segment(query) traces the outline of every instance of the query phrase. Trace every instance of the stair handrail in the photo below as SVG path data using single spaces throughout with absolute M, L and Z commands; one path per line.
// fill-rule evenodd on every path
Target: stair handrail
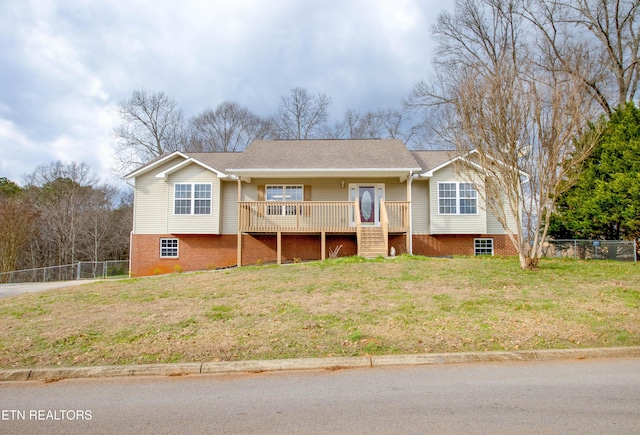
M 388 243 L 388 227 L 389 225 L 388 216 L 384 199 L 380 198 L 380 224 L 382 228 L 384 241 L 385 251 L 385 256 L 387 256 L 389 252 Z

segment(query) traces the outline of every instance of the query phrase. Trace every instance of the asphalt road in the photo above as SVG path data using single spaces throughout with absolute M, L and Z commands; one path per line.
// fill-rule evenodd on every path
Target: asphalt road
M 490 434 L 640 434 L 640 358 L 608 359 L 438 365 L 321 371 L 279 372 L 171 377 L 72 379 L 52 383 L 30 382 L 4 382 L 0 384 L 0 433 L 46 433 L 50 434 L 99 433 L 170 433 L 193 434 L 211 433 L 312 434 L 317 433 L 382 434 L 441 433 Z
M 82 285 L 98 281 L 98 280 L 89 279 L 89 280 L 68 281 L 56 282 L 32 283 L 4 284 L 0 284 L 0 298 L 14 296 L 25 293 L 39 292 L 68 287 Z

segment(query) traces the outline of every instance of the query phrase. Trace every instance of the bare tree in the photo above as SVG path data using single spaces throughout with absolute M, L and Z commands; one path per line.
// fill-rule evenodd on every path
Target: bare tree
M 328 118 L 328 114 L 327 110 L 331 102 L 330 98 L 323 94 L 312 95 L 305 89 L 296 87 L 292 89 L 290 95 L 282 97 L 280 105 L 274 119 L 274 130 L 278 138 L 283 139 L 311 139 L 318 138 Z
M 608 115 L 624 103 L 633 100 L 638 90 L 638 83 L 640 79 L 640 26 L 639 22 L 640 2 L 632 0 L 532 0 L 525 3 L 522 15 L 533 24 L 542 51 L 547 58 L 546 65 L 574 76 Z
M 0 272 L 7 272 L 16 270 L 27 246 L 32 232 L 34 221 L 36 217 L 36 212 L 25 199 L 19 186 L 3 177 L 0 181 L 0 230 Z M 9 277 L 3 274 L 0 278 L 0 282 L 7 282 Z
M 374 114 L 379 123 L 382 132 L 381 137 L 387 138 L 400 139 L 406 143 L 410 142 L 415 130 L 414 127 L 408 127 L 410 120 L 407 114 L 407 112 L 394 109 L 380 109 Z
M 238 152 L 244 150 L 253 140 L 266 138 L 271 130 L 271 122 L 261 118 L 235 102 L 227 101 L 220 104 L 215 110 L 206 110 L 191 120 L 191 138 L 188 150 L 198 152 Z
M 77 251 L 79 259 L 93 261 L 113 260 L 127 258 L 129 236 L 132 226 L 132 201 L 131 194 L 123 197 L 123 193 L 113 186 L 107 184 L 94 187 L 91 193 L 86 211 L 80 217 L 78 236 L 79 241 Z
M 135 90 L 130 98 L 119 103 L 118 112 L 123 122 L 112 131 L 118 142 L 115 152 L 115 156 L 119 166 L 113 169 L 121 175 L 165 153 L 184 149 L 187 142 L 184 116 L 182 110 L 177 105 L 175 101 L 163 92 L 151 92 L 144 90 Z
M 39 165 L 31 175 L 24 177 L 27 184 L 26 191 L 33 206 L 38 211 L 39 217 L 37 224 L 38 235 L 35 246 L 39 252 L 38 259 L 39 266 L 57 265 L 74 263 L 78 259 L 77 254 L 80 243 L 80 233 L 82 217 L 90 207 L 92 189 L 98 182 L 97 176 L 91 172 L 87 164 L 74 162 L 65 164 L 59 160 L 48 165 Z
M 26 184 L 25 195 L 32 210 L 38 214 L 34 224 L 34 233 L 31 238 L 31 267 L 38 267 L 74 263 L 78 261 L 91 261 L 119 259 L 128 251 L 129 237 L 132 221 L 131 200 L 114 186 L 99 183 L 99 179 L 85 163 L 74 162 L 66 164 L 60 161 L 56 161 L 49 164 L 40 166 L 31 174 L 25 177 Z
M 410 119 L 405 111 L 398 110 L 389 108 L 391 109 L 379 109 L 376 111 L 368 111 L 363 113 L 352 109 L 347 110 L 342 121 L 336 124 L 333 132 L 330 136 L 336 138 L 363 139 L 388 138 L 393 138 L 402 139 L 406 144 L 410 141 L 413 135 L 416 130 L 415 126 L 408 127 Z
M 373 112 L 369 111 L 363 113 L 349 108 L 345 113 L 343 120 L 335 124 L 334 133 L 329 136 L 336 138 L 359 139 L 365 139 L 380 138 L 380 123 L 378 118 Z
M 445 12 L 439 16 L 433 31 L 439 43 L 438 59 L 434 64 L 439 74 L 432 82 L 417 84 L 411 97 L 412 104 L 439 109 L 439 135 L 454 146 L 464 157 L 460 174 L 469 174 L 469 181 L 475 184 L 483 206 L 497 217 L 519 254 L 522 269 L 535 269 L 542 254 L 542 246 L 549 224 L 549 217 L 560 194 L 573 184 L 582 162 L 590 153 L 597 139 L 597 130 L 590 130 L 590 121 L 594 120 L 593 101 L 584 91 L 583 83 L 574 76 L 542 64 L 545 58 L 538 52 L 519 0 L 458 0 L 455 15 Z

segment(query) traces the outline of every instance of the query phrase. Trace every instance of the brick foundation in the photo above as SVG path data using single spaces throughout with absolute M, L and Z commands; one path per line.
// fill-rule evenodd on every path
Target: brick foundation
M 134 234 L 132 238 L 131 261 L 131 276 L 145 276 L 172 273 L 177 270 L 192 271 L 234 266 L 237 264 L 237 236 L 233 235 L 146 235 Z M 321 242 L 320 235 L 286 235 L 282 236 L 282 262 L 291 262 L 299 260 L 317 260 L 321 258 Z M 243 254 L 242 265 L 277 262 L 277 235 L 254 235 L 244 234 L 243 239 Z M 355 235 L 326 235 L 327 258 L 330 250 L 342 245 L 338 257 L 357 255 L 357 245 Z M 160 238 L 179 238 L 179 258 L 160 258 Z
M 237 265 L 237 235 L 146 235 L 134 234 L 132 238 L 131 263 L 131 276 L 143 276 L 172 273 L 177 270 L 191 271 L 233 266 Z M 432 256 L 461 255 L 474 255 L 474 238 L 494 238 L 494 255 L 518 255 L 507 235 L 413 235 L 413 253 L 417 255 Z M 285 233 L 282 237 L 282 262 L 291 262 L 299 260 L 317 260 L 321 258 L 321 242 L 319 234 L 289 235 Z M 277 259 L 277 235 L 254 235 L 244 234 L 243 239 L 243 254 L 242 265 L 262 263 L 275 263 Z M 327 259 L 330 250 L 342 245 L 338 257 L 357 255 L 356 235 L 328 235 L 326 237 Z M 179 238 L 179 258 L 160 258 L 160 238 Z M 389 234 L 389 248 L 394 247 L 398 256 L 407 252 L 406 235 Z
M 235 235 L 148 235 L 134 234 L 132 238 L 131 261 L 131 276 L 143 276 L 172 273 L 178 268 L 184 271 L 204 270 L 218 267 L 227 267 L 236 265 L 237 239 Z M 160 258 L 160 238 L 179 238 L 179 258 Z
M 474 255 L 474 238 L 492 238 L 494 241 L 494 255 L 502 255 L 506 256 L 517 255 L 517 251 L 509 239 L 507 235 L 492 234 L 494 235 L 413 235 L 413 251 L 414 255 L 434 256 L 461 255 Z

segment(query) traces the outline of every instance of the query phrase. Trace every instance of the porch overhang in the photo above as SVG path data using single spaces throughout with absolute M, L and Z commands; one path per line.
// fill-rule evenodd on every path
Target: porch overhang
M 290 168 L 286 169 L 226 169 L 228 173 L 238 176 L 244 181 L 250 183 L 252 178 L 308 178 L 312 177 L 317 178 L 398 178 L 402 183 L 414 173 L 420 171 L 420 168 L 337 168 L 333 169 L 319 168 Z

